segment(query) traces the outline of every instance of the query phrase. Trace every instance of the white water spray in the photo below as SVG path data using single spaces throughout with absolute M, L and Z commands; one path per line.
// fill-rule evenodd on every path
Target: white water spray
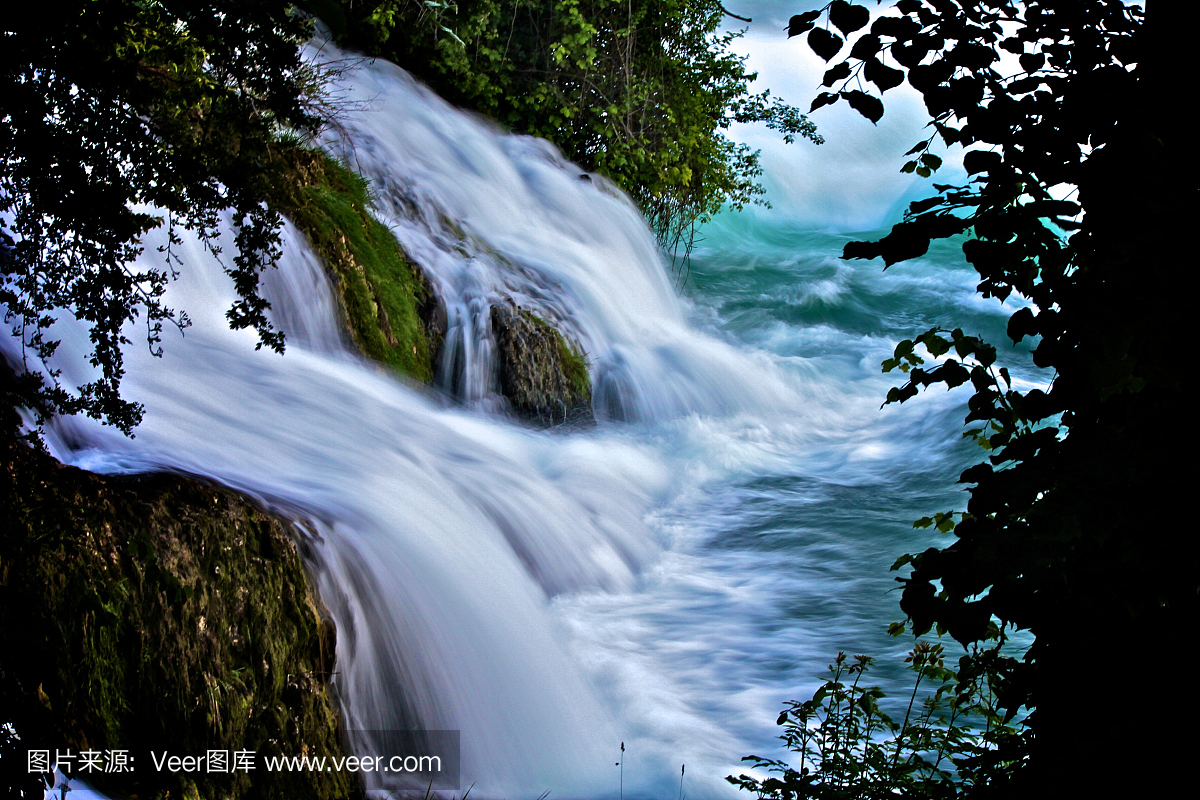
M 542 141 L 510 135 L 450 107 L 395 67 L 379 62 L 344 75 L 342 90 L 367 102 L 325 146 L 369 178 L 379 212 L 446 301 L 451 328 L 440 373 L 443 386 L 456 388 L 465 409 L 386 374 L 348 350 L 324 268 L 290 227 L 278 273 L 266 279 L 274 319 L 290 336 L 287 356 L 255 351 L 253 333 L 229 331 L 222 312 L 234 297 L 213 255 L 189 238 L 183 245 L 184 275 L 168 292 L 171 305 L 187 309 L 196 324 L 158 360 L 136 348 L 127 354 L 126 396 L 146 404 L 147 415 L 132 441 L 86 420 L 59 420 L 47 436 L 62 460 L 100 471 L 177 470 L 213 478 L 289 515 L 309 531 L 320 596 L 338 624 L 338 687 L 351 728 L 423 727 L 462 730 L 462 774 L 483 798 L 553 789 L 555 796 L 604 796 L 612 784 L 609 751 L 622 737 L 622 721 L 586 676 L 550 603 L 555 595 L 584 590 L 628 591 L 664 544 L 646 524 L 646 514 L 678 493 L 681 477 L 653 446 L 621 426 L 565 435 L 532 432 L 495 415 L 488 308 L 494 302 L 515 302 L 551 320 L 583 345 L 591 362 L 598 417 L 660 424 L 682 415 L 725 416 L 797 407 L 798 394 L 767 356 L 738 349 L 690 327 L 649 232 L 630 202 L 599 177 L 586 178 Z M 59 363 L 68 382 L 85 382 L 87 337 L 64 322 Z M 156 256 L 155 241 L 147 241 L 146 260 Z
M 794 398 L 793 391 L 743 353 L 697 335 L 684 321 L 684 312 L 652 236 L 635 206 L 603 177 L 583 173 L 542 139 L 506 135 L 487 120 L 455 110 L 396 66 L 377 61 L 354 72 L 342 88 L 341 96 L 370 108 L 364 113 L 348 114 L 338 135 L 328 134 L 324 146 L 370 180 L 376 206 L 406 250 L 427 271 L 446 304 L 450 330 L 438 378 L 472 405 L 494 400 L 492 348 L 488 310 L 493 303 L 512 302 L 535 311 L 582 345 L 591 364 L 598 416 L 647 422 L 686 413 L 726 413 L 777 406 Z
M 761 314 L 759 306 L 787 306 L 751 330 L 762 351 L 735 345 L 690 323 L 698 311 L 679 299 L 638 211 L 603 179 L 582 174 L 542 141 L 506 135 L 489 123 L 451 108 L 394 67 L 380 62 L 343 74 L 338 92 L 361 105 L 321 145 L 370 179 L 376 209 L 446 302 L 450 329 L 436 389 L 412 386 L 350 350 L 327 273 L 301 237 L 289 227 L 279 269 L 264 278 L 273 320 L 289 335 L 286 357 L 254 350 L 254 333 L 229 331 L 223 312 L 235 298 L 221 267 L 198 242 L 185 241 L 183 277 L 169 288 L 169 304 L 187 310 L 196 324 L 159 359 L 131 347 L 124 393 L 148 409 L 133 441 L 86 420 L 58 420 L 49 434 L 51 449 L 64 461 L 105 472 L 169 469 L 205 476 L 258 498 L 303 527 L 320 594 L 338 624 L 337 687 L 352 728 L 426 727 L 462 730 L 463 780 L 476 797 L 616 797 L 622 780 L 613 764 L 624 741 L 623 792 L 637 798 L 676 796 L 681 762 L 688 764 L 685 794 L 695 798 L 738 796 L 722 779 L 746 752 L 770 754 L 780 700 L 799 696 L 849 630 L 864 631 L 882 618 L 867 576 L 878 570 L 886 591 L 886 568 L 905 543 L 879 544 L 888 526 L 869 527 L 842 498 L 859 488 L 890 490 L 880 475 L 925 471 L 950 448 L 929 435 L 924 419 L 877 410 L 891 380 L 877 366 L 914 322 L 877 273 L 797 248 L 794 231 L 775 232 L 776 244 L 746 236 L 724 269 L 739 287 L 731 316 Z M 552 322 L 585 348 L 590 362 L 599 425 L 596 429 L 540 433 L 511 423 L 494 388 L 489 306 L 517 302 Z M 971 274 L 944 291 L 947 268 L 935 263 L 898 291 L 931 306 L 972 297 Z M 64 322 L 58 363 L 71 383 L 86 382 L 87 336 Z M 805 509 L 825 502 L 838 513 L 802 520 Z M 902 532 L 924 508 L 899 511 Z M 876 321 L 894 311 L 902 336 Z M 802 321 L 814 308 L 829 312 L 814 325 Z

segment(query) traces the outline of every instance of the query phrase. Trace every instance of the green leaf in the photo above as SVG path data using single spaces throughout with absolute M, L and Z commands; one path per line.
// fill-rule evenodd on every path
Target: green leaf
M 921 338 L 922 343 L 933 357 L 937 358 L 948 352 L 951 346 L 950 342 L 941 336 L 934 334 L 929 334 Z

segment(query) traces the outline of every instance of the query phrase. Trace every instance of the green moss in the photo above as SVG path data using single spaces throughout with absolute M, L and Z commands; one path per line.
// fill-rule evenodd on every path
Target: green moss
M 306 586 L 306 577 L 291 536 L 281 523 L 230 493 L 176 475 L 106 478 L 61 465 L 43 453 L 12 443 L 5 444 L 0 499 L 6 517 L 0 532 L 0 706 L 22 738 L 22 746 L 65 751 L 128 749 L 136 756 L 134 772 L 88 775 L 98 788 L 119 797 L 333 799 L 356 795 L 359 789 L 347 773 L 271 773 L 260 764 L 255 772 L 178 774 L 153 770 L 148 751 L 200 756 L 208 750 L 254 750 L 260 755 L 341 754 L 338 718 L 327 680 L 333 669 L 334 631 Z
M 422 310 L 434 302 L 431 289 L 420 270 L 408 260 L 390 231 L 370 214 L 366 180 L 321 153 L 291 147 L 284 155 L 289 164 L 289 178 L 278 192 L 275 205 L 303 232 L 334 272 L 353 340 L 363 354 L 421 382 L 432 382 L 438 335 L 422 317 Z
M 515 414 L 539 424 L 547 425 L 587 423 L 593 421 L 591 410 L 591 384 L 585 358 L 556 328 L 528 310 L 495 304 L 491 310 L 491 324 L 496 343 L 496 358 L 500 392 L 507 398 Z
M 552 336 L 556 343 L 559 356 L 559 367 L 573 394 L 586 402 L 590 402 L 591 392 L 591 381 L 586 359 L 558 330 L 532 312 L 522 311 L 523 315 Z

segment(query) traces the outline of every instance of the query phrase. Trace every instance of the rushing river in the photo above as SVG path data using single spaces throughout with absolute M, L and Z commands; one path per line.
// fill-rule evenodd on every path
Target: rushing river
M 935 541 L 910 521 L 962 503 L 955 476 L 975 455 L 960 435 L 965 395 L 937 392 L 901 407 L 879 407 L 894 378 L 878 369 L 896 341 L 938 323 L 964 326 L 1000 342 L 1006 310 L 975 298 L 973 275 L 952 243 L 884 274 L 878 263 L 840 261 L 841 247 L 855 235 L 816 231 L 810 219 L 767 212 L 720 217 L 704 229 L 686 281 L 665 266 L 635 208 L 597 176 L 586 178 L 541 141 L 507 135 L 449 107 L 391 66 L 378 62 L 343 75 L 342 92 L 361 105 L 323 145 L 370 179 L 378 213 L 435 282 L 452 325 L 436 391 L 407 384 L 351 353 L 340 329 L 328 280 L 302 240 L 289 232 L 284 259 L 266 283 L 276 319 L 290 337 L 286 356 L 255 350 L 253 333 L 228 331 L 223 314 L 232 291 L 212 256 L 191 240 L 169 299 L 195 320 L 184 338 L 169 337 L 161 360 L 131 346 L 125 392 L 148 408 L 134 440 L 86 421 L 64 420 L 51 431 L 52 450 L 63 460 L 98 471 L 180 470 L 230 485 L 299 520 L 310 533 L 318 590 L 339 626 L 337 686 L 352 728 L 423 727 L 461 730 L 463 789 L 474 783 L 472 797 L 676 797 L 684 763 L 683 794 L 694 799 L 738 795 L 723 779 L 746 753 L 780 756 L 774 722 L 782 701 L 808 695 L 838 649 L 881 656 L 877 680 L 888 687 L 902 677 L 885 625 L 900 616 L 889 566 L 897 555 Z M 511 421 L 494 391 L 488 306 L 508 299 L 535 310 L 582 342 L 591 363 L 599 425 L 589 429 L 537 431 Z M 60 361 L 75 382 L 86 341 L 66 330 Z

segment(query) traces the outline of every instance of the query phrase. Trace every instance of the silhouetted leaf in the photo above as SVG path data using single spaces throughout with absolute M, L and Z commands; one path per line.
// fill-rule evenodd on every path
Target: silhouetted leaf
M 1043 85 L 1044 81 L 1043 77 L 1033 76 L 1016 80 L 1010 83 L 1008 88 L 1010 93 L 1014 95 L 1019 95 L 1038 90 Z
M 848 78 L 851 72 L 851 68 L 849 62 L 842 62 L 824 72 L 823 85 L 830 88 L 836 82 Z
M 878 242 L 848 242 L 844 247 L 842 257 L 844 259 L 872 259 L 880 256 L 881 248 Z
M 879 247 L 874 255 L 881 255 L 884 259 L 887 266 L 912 258 L 918 257 L 927 253 L 930 239 L 927 235 L 922 235 L 915 225 L 911 222 L 896 224 L 890 233 L 878 242 Z M 844 249 L 849 251 L 849 245 Z
M 983 70 L 999 58 L 993 48 L 973 41 L 967 41 L 959 44 L 946 54 L 947 63 L 957 66 L 961 66 L 971 70 Z
M 1001 154 L 997 152 L 983 151 L 970 151 L 964 155 L 964 168 L 969 175 L 985 172 L 989 172 L 999 167 L 1002 160 Z
M 958 361 L 951 359 L 946 362 L 933 373 L 935 380 L 946 383 L 949 388 L 954 388 L 967 382 L 970 378 L 970 373 Z
M 900 43 L 894 43 L 890 49 L 891 55 L 897 62 L 906 67 L 911 69 L 919 65 L 920 63 L 929 52 L 928 48 L 913 44 L 908 45 Z
M 836 103 L 839 98 L 837 94 L 829 93 L 822 93 L 815 98 L 810 109 L 810 113 L 826 105 L 830 105 Z
M 954 73 L 953 67 L 943 60 L 939 60 L 927 65 L 918 65 L 910 67 L 908 78 L 909 82 L 914 88 L 923 93 L 948 80 Z
M 1038 333 L 1036 320 L 1031 309 L 1027 307 L 1018 310 L 1010 317 L 1007 327 L 1007 334 L 1014 343 L 1021 341 L 1026 336 L 1034 336 Z
M 951 345 L 949 341 L 942 337 L 934 334 L 924 336 L 921 340 L 922 342 L 933 357 L 937 358 L 949 351 Z
M 1004 39 L 1000 44 L 1000 47 L 1008 52 L 1018 55 L 1021 55 L 1024 51 L 1024 43 L 1020 38 L 1014 37 Z
M 982 101 L 984 94 L 984 82 L 977 78 L 956 78 L 949 81 L 949 100 L 952 108 L 959 109 L 967 109 L 977 105 Z
M 789 20 L 788 33 L 789 38 L 802 34 L 812 29 L 815 22 L 819 17 L 821 12 L 817 10 L 794 16 Z
M 882 46 L 879 37 L 872 35 L 866 35 L 859 38 L 855 43 L 851 50 L 851 57 L 857 58 L 865 61 L 874 57 L 880 50 Z
M 1039 217 L 1053 218 L 1058 217 L 1072 217 L 1078 215 L 1081 210 L 1080 206 L 1074 202 L 1063 200 L 1045 200 L 1032 203 L 1024 206 L 1024 210 Z
M 809 33 L 807 40 L 810 48 L 827 63 L 841 49 L 843 42 L 841 38 L 821 28 L 815 28 Z
M 833 0 L 829 8 L 829 20 L 844 34 L 848 34 L 865 26 L 869 20 L 869 11 L 865 8 L 851 4 L 842 0 Z
M 872 23 L 871 32 L 878 36 L 888 36 L 900 41 L 906 41 L 917 35 L 920 31 L 920 25 L 908 17 L 881 16 Z
M 900 70 L 885 66 L 876 58 L 872 57 L 865 62 L 864 74 L 867 79 L 878 86 L 882 92 L 901 84 L 904 79 L 904 73 Z
M 840 95 L 846 99 L 850 106 L 875 124 L 882 117 L 884 110 L 882 102 L 876 98 L 861 91 L 840 92 Z
M 1037 53 L 1027 53 L 1018 59 L 1021 63 L 1021 68 L 1027 72 L 1036 72 L 1045 65 L 1046 58 L 1043 54 Z

